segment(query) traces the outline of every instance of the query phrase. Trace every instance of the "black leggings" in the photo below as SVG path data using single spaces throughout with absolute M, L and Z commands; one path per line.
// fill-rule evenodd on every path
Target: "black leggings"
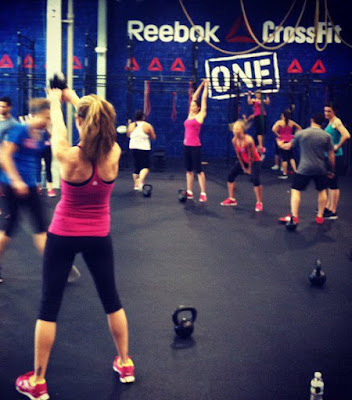
M 12 187 L 8 185 L 4 185 L 3 187 L 5 206 L 5 210 L 8 215 L 4 222 L 3 230 L 5 231 L 6 236 L 11 237 L 14 233 L 18 224 L 19 214 L 19 210 L 22 208 L 26 208 L 30 215 L 34 231 L 35 234 L 46 232 L 47 230 L 47 220 L 40 196 L 38 195 L 36 187 L 29 187 L 29 194 L 23 197 L 17 196 Z
M 198 174 L 199 174 L 203 171 L 201 163 L 201 146 L 186 146 L 185 144 L 184 149 L 184 155 L 185 165 L 187 172 L 191 172 L 194 171 Z
M 255 186 L 260 186 L 261 184 L 260 177 L 261 161 L 257 161 L 252 163 L 251 173 L 251 177 L 250 180 L 253 184 Z M 238 175 L 243 174 L 243 170 L 241 165 L 239 161 L 236 161 L 235 165 L 234 166 L 230 172 L 228 176 L 228 180 L 226 180 L 230 183 L 233 183 Z M 246 167 L 247 169 L 247 165 L 245 165 Z
M 114 269 L 113 250 L 112 243 L 110 235 L 105 237 L 66 237 L 48 233 L 43 262 L 43 272 L 42 295 L 39 319 L 51 322 L 55 322 L 57 318 L 61 305 L 65 287 L 72 264 L 77 253 L 81 253 L 92 276 L 101 301 L 107 315 L 122 309 L 122 306 L 117 291 L 115 283 Z

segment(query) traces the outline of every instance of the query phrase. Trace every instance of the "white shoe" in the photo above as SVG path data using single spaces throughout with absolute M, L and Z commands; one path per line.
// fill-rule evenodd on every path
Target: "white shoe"
M 275 165 L 271 167 L 271 170 L 278 170 L 279 168 L 279 166 L 277 165 Z
M 71 283 L 79 279 L 81 275 L 81 274 L 77 268 L 73 265 L 70 271 L 68 278 L 68 283 Z

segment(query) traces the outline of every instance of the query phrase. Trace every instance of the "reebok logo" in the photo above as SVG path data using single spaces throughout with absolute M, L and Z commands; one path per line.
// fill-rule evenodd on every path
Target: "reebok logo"
M 193 42 L 201 42 L 204 36 L 206 41 L 220 42 L 219 38 L 215 34 L 220 26 L 215 24 L 212 28 L 210 21 L 205 22 L 205 26 L 197 25 L 194 27 L 189 28 L 188 26 L 180 24 L 180 21 L 175 21 L 173 25 L 163 25 L 159 27 L 153 24 L 144 25 L 143 21 L 137 20 L 128 20 L 127 31 L 130 38 L 131 39 L 135 38 L 136 40 L 141 41 L 154 42 L 158 40 L 165 42 L 174 42 L 183 43 L 190 40 Z M 196 29 L 199 31 L 202 37 L 199 36 Z

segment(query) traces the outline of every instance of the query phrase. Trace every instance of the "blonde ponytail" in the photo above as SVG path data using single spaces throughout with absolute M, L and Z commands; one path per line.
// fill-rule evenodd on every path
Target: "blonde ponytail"
M 81 145 L 86 157 L 92 161 L 100 161 L 109 154 L 115 142 L 116 138 L 115 124 L 116 114 L 114 108 L 110 103 L 98 96 L 93 94 L 91 95 L 82 97 L 78 103 L 77 112 L 79 117 L 83 118 L 83 121 L 81 133 Z

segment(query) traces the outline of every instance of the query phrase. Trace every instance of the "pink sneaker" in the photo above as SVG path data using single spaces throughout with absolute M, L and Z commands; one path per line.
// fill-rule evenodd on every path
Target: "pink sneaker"
M 50 197 L 56 197 L 56 194 L 54 189 L 49 190 L 47 192 L 47 196 Z
M 316 223 L 320 225 L 323 225 L 324 223 L 324 217 L 318 217 L 317 215 L 316 219 Z
M 31 371 L 17 378 L 16 383 L 16 390 L 22 394 L 28 397 L 32 400 L 49 400 L 49 395 L 47 391 L 47 386 L 46 382 L 41 384 L 37 384 L 33 387 L 30 383 L 29 378 L 34 375 L 34 371 Z
M 120 363 L 120 357 L 116 357 L 113 363 L 113 367 L 114 371 L 118 372 L 120 376 L 119 380 L 123 383 L 131 383 L 135 381 L 134 369 L 134 365 L 132 360 L 129 358 L 127 364 L 124 364 Z
M 255 207 L 255 211 L 258 212 L 262 212 L 263 210 L 263 204 L 261 202 L 257 202 Z
M 200 202 L 204 202 L 202 203 L 207 202 L 207 195 L 205 194 L 200 194 L 199 201 Z
M 278 220 L 280 224 L 285 224 L 291 220 L 291 214 L 289 214 L 283 217 L 279 218 L 279 220 Z M 300 221 L 298 217 L 293 217 L 294 222 L 295 222 L 297 225 Z
M 187 192 L 187 199 L 190 200 L 194 199 L 193 193 L 188 191 Z
M 223 202 L 219 203 L 223 206 L 237 206 L 237 202 L 235 198 L 235 200 L 233 200 L 229 198 L 225 199 Z

